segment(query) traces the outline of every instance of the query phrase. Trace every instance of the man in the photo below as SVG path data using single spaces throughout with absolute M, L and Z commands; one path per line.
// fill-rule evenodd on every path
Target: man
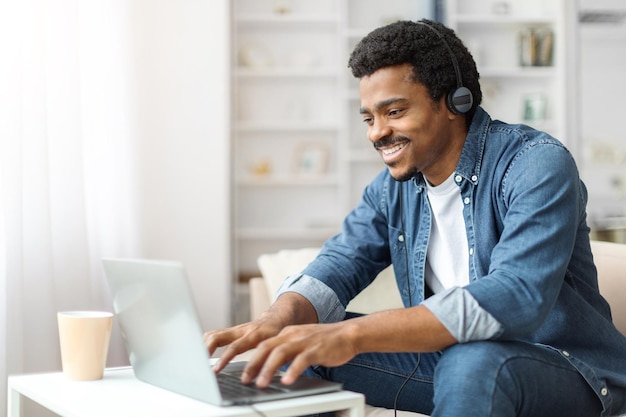
M 256 348 L 241 380 L 265 387 L 274 371 L 288 363 L 282 382 L 290 384 L 303 372 L 342 382 L 347 389 L 365 393 L 368 404 L 445 416 L 608 416 L 626 412 L 626 339 L 613 327 L 608 305 L 599 294 L 586 221 L 586 192 L 571 154 L 555 138 L 525 126 L 492 121 L 480 106 L 481 96 L 477 70 L 471 55 L 452 31 L 437 22 L 399 22 L 374 30 L 355 47 L 348 65 L 360 81 L 361 113 L 368 128 L 368 137 L 388 167 L 365 189 L 361 203 L 347 216 L 341 233 L 327 241 L 318 257 L 301 273 L 287 278 L 271 308 L 256 321 L 229 329 L 207 333 L 204 338 L 211 355 L 219 346 L 227 346 L 215 369 L 220 371 L 235 355 Z M 392 262 L 405 308 L 356 317 L 345 313 L 346 304 Z

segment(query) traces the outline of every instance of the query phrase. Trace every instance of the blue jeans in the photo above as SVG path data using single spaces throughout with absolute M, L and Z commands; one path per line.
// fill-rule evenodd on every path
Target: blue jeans
M 308 370 L 307 374 L 344 383 L 344 389 L 365 393 L 367 403 L 374 406 L 418 412 L 437 417 L 469 417 L 506 416 L 559 417 L 586 417 L 601 416 L 601 403 L 582 377 L 560 354 L 550 349 L 527 343 L 517 342 L 496 342 L 486 341 L 455 345 L 440 353 L 417 354 L 403 353 L 384 354 L 380 353 L 361 354 L 345 365 L 335 368 L 313 367 Z M 617 399 L 616 410 L 623 404 L 624 398 Z

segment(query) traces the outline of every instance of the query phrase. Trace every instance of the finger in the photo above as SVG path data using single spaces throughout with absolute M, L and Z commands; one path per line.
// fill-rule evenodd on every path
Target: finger
M 205 345 L 206 346 L 210 356 L 212 356 L 218 348 L 229 344 L 238 337 L 236 333 L 231 329 L 227 330 L 213 331 L 204 333 L 203 337 Z
M 241 338 L 244 333 L 241 329 L 235 328 L 225 330 L 205 333 L 204 337 L 208 352 L 212 357 L 218 347 L 229 346 L 220 353 L 220 357 L 213 367 L 215 372 L 219 372 L 237 355 L 244 352 L 249 349 L 249 344 L 242 343 Z
M 315 355 L 308 351 L 306 351 L 296 356 L 292 361 L 290 365 L 285 372 L 281 378 L 281 383 L 288 385 L 293 384 L 305 370 L 309 367 L 318 363 L 319 362 L 315 359 Z
M 249 383 L 254 381 L 256 385 L 262 388 L 267 386 L 278 369 L 283 364 L 275 359 L 270 362 L 270 357 L 276 358 L 276 351 L 280 351 L 285 349 L 284 345 L 285 341 L 283 337 L 277 336 L 266 340 L 259 344 L 246 366 L 242 375 L 242 383 Z
M 281 343 L 275 346 L 269 353 L 260 370 L 256 379 L 256 385 L 260 387 L 266 387 L 282 366 L 292 361 L 293 359 L 303 348 L 301 344 L 291 342 L 293 343 Z
M 213 332 L 206 332 L 208 333 L 204 333 L 203 338 L 204 343 L 210 356 L 214 354 L 216 350 L 219 346 L 217 341 L 213 335 Z
M 249 359 L 242 373 L 241 379 L 242 383 L 247 384 L 251 383 L 258 375 L 264 364 L 271 349 L 269 346 L 272 340 L 270 339 L 263 342 L 257 346 L 253 354 Z
M 226 367 L 236 356 L 251 349 L 247 344 L 243 344 L 240 340 L 231 344 L 221 353 L 220 357 L 214 366 L 214 371 L 218 373 Z

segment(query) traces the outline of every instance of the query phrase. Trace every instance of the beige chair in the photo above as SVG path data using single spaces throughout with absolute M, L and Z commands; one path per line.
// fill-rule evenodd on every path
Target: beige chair
M 261 255 L 258 260 L 258 264 L 262 277 L 252 278 L 250 282 L 250 303 L 251 317 L 255 318 L 269 307 L 272 297 L 286 276 L 302 270 L 319 252 L 320 248 L 307 248 L 294 250 L 283 250 L 276 253 Z M 615 326 L 626 336 L 626 244 L 621 244 L 597 241 L 591 241 L 592 250 L 597 268 L 600 290 L 611 306 Z M 402 306 L 392 269 L 388 268 L 380 274 L 374 282 L 348 305 L 348 311 L 367 313 Z M 393 410 L 366 406 L 366 417 L 393 417 Z M 398 412 L 398 416 L 411 417 L 417 417 L 423 415 L 406 412 Z
M 626 244 L 622 244 L 599 241 L 592 241 L 591 244 L 598 273 L 598 277 L 600 292 L 610 304 L 614 323 L 617 328 L 622 334 L 626 335 Z
M 261 255 L 257 262 L 262 276 L 250 279 L 250 303 L 251 317 L 255 318 L 269 307 L 271 300 L 283 281 L 288 275 L 299 272 L 311 262 L 319 252 L 321 248 L 303 248 L 305 249 L 284 250 L 274 253 Z M 376 280 L 348 305 L 348 310 L 361 313 L 368 313 L 402 306 L 402 302 L 395 283 L 395 277 L 393 273 L 393 269 L 389 267 L 380 273 Z

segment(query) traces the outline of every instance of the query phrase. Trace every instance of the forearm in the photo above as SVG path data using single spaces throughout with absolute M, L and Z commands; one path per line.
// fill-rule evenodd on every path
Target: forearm
M 457 342 L 446 329 L 426 307 L 419 306 L 408 309 L 389 310 L 335 323 L 286 326 L 278 335 L 260 343 L 242 375 L 242 381 L 247 384 L 256 378 L 257 385 L 265 388 L 278 368 L 289 362 L 289 367 L 281 379 L 283 383 L 292 384 L 309 365 L 320 365 L 330 367 L 342 365 L 359 353 L 372 352 L 423 352 L 440 350 Z
M 280 321 L 282 328 L 290 325 L 318 323 L 318 319 L 316 311 L 312 304 L 303 296 L 294 292 L 285 292 L 278 297 L 267 312 L 262 314 L 260 318 L 269 317 L 273 317 Z
M 352 341 L 354 348 L 358 353 L 373 352 L 429 352 L 441 350 L 458 342 L 429 309 L 423 306 L 411 307 L 413 308 L 389 310 L 376 313 L 343 322 L 347 336 Z
M 329 287 L 317 279 L 307 275 L 300 274 L 296 274 L 288 277 L 277 291 L 276 298 L 278 300 L 288 293 L 293 295 L 298 294 L 309 302 L 314 309 L 315 319 L 314 323 L 320 323 L 337 322 L 343 320 L 345 316 L 345 311 L 344 307 L 339 300 L 336 293 Z M 309 311 L 293 311 L 295 324 L 310 323 L 312 316 L 300 317 L 300 314 L 309 314 Z M 291 299 L 282 301 L 292 302 Z

